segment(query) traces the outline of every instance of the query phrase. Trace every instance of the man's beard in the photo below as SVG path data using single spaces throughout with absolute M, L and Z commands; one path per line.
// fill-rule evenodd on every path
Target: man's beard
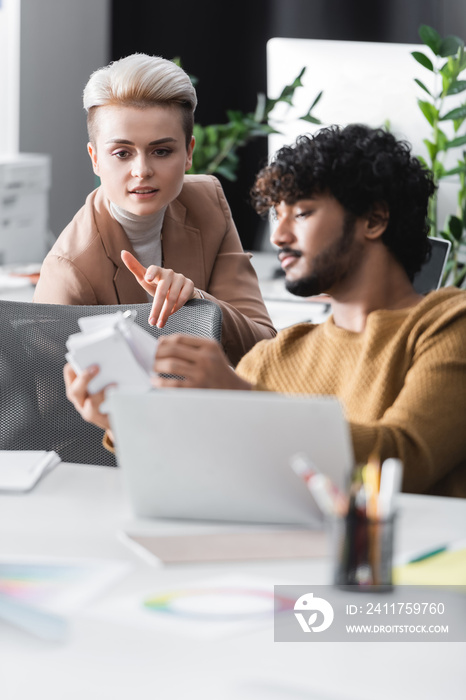
M 320 294 L 328 291 L 336 284 L 342 281 L 354 268 L 358 263 L 360 256 L 361 246 L 354 246 L 354 241 L 356 226 L 356 215 L 347 211 L 344 218 L 341 237 L 313 259 L 311 272 L 308 276 L 295 280 L 285 280 L 286 289 L 291 293 L 297 296 L 308 297 Z

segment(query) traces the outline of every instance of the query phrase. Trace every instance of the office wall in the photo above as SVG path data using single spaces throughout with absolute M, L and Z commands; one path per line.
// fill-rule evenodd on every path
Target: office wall
M 195 119 L 202 125 L 227 122 L 226 109 L 255 110 L 257 93 L 266 89 L 266 60 L 265 45 L 268 37 L 269 0 L 236 0 L 232 5 L 213 0 L 179 0 L 175 2 L 155 3 L 151 0 L 139 0 L 134 12 L 128 13 L 129 0 L 112 0 L 112 60 L 137 51 L 168 58 L 180 57 L 185 70 L 197 78 L 198 105 Z M 259 219 L 249 205 L 249 192 L 258 163 L 267 158 L 266 138 L 242 149 L 238 182 L 222 181 L 245 247 L 254 248 Z
M 21 0 L 20 100 L 19 146 L 21 151 L 47 153 L 52 157 L 52 186 L 50 198 L 50 227 L 53 235 L 57 236 L 83 203 L 95 182 L 86 150 L 87 136 L 81 96 L 85 84 L 91 72 L 109 61 L 109 0 Z

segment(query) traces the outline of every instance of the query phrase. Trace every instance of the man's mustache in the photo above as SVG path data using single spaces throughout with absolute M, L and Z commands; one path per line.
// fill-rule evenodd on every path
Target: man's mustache
M 293 256 L 297 258 L 301 257 L 302 256 L 302 252 L 298 250 L 290 248 L 291 247 L 283 247 L 278 251 L 277 256 L 279 260 L 281 260 L 286 256 Z

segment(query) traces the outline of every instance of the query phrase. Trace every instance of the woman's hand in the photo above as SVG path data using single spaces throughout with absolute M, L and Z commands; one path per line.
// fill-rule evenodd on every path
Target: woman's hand
M 164 328 L 169 316 L 179 310 L 188 300 L 199 297 L 192 280 L 172 270 L 152 265 L 145 269 L 129 251 L 121 251 L 121 257 L 125 265 L 133 274 L 141 286 L 154 297 L 149 320 L 149 324 Z
M 105 389 L 93 394 L 88 393 L 88 385 L 92 378 L 98 374 L 99 368 L 96 366 L 92 366 L 78 376 L 68 362 L 64 367 L 63 372 L 67 397 L 85 421 L 91 423 L 107 431 L 109 438 L 113 443 L 113 436 L 111 432 L 108 416 L 100 412 L 100 407 L 105 398 Z
M 219 344 L 213 340 L 184 335 L 175 334 L 159 338 L 154 365 L 154 372 L 182 376 L 183 380 L 156 377 L 153 381 L 155 387 L 170 387 L 193 388 L 239 390 L 250 390 L 253 386 L 239 377 L 230 366 L 224 352 Z

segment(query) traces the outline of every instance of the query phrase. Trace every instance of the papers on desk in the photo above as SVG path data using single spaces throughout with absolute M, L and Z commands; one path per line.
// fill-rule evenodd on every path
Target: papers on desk
M 458 586 L 466 586 L 466 540 L 435 548 L 433 550 L 420 552 L 394 568 L 393 575 L 394 583 L 398 585 Z
M 53 469 L 61 460 L 57 453 L 53 451 L 37 450 L 24 451 L 20 450 L 5 450 L 0 452 L 0 492 L 26 492 L 31 490 L 41 478 Z
M 245 633 L 261 627 L 272 627 L 274 611 L 274 586 L 277 582 L 276 577 L 272 580 L 227 575 L 212 579 L 188 581 L 181 587 L 148 590 L 98 601 L 86 614 L 131 626 L 158 629 L 165 628 L 167 633 L 203 639 L 213 639 Z M 238 561 L 257 561 L 322 557 L 328 554 L 325 532 L 295 529 L 255 528 L 231 529 L 227 526 L 214 531 L 162 535 L 119 532 L 118 537 L 137 554 L 153 565 Z M 289 602 L 281 601 L 285 607 Z
M 117 597 L 111 597 L 97 603 L 87 610 L 86 614 L 94 618 L 103 618 L 117 623 L 157 630 L 165 629 L 167 633 L 201 639 L 212 639 L 245 633 L 264 626 L 273 628 L 274 614 L 274 581 L 244 576 L 229 575 L 206 580 L 191 580 L 181 586 L 153 589 Z M 284 599 L 279 602 L 283 610 L 293 607 L 295 600 Z
M 61 641 L 66 635 L 68 626 L 67 617 L 80 609 L 104 589 L 130 570 L 131 565 L 126 562 L 110 561 L 98 561 L 83 559 L 51 559 L 40 557 L 23 558 L 4 557 L 0 559 L 0 621 L 6 621 L 42 639 L 49 641 Z

